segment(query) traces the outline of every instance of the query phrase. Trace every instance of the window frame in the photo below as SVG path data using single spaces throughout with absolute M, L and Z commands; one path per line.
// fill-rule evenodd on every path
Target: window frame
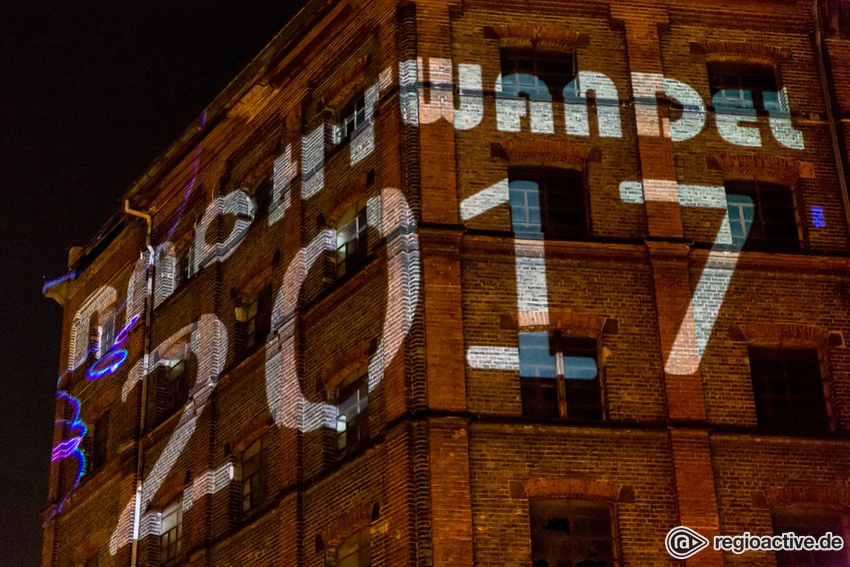
M 328 561 L 327 555 L 324 563 L 326 567 L 345 567 L 349 565 L 346 561 L 353 558 L 354 562 L 351 567 L 370 567 L 372 559 L 371 554 L 371 526 L 365 526 L 341 540 L 337 546 L 331 551 L 331 561 Z M 343 556 L 340 555 L 341 550 L 345 550 L 345 546 L 350 540 L 357 540 L 355 545 L 350 552 Z
M 787 99 L 782 86 L 780 70 L 778 65 L 738 60 L 722 61 L 707 61 L 706 67 L 711 105 L 717 113 L 737 113 L 749 111 L 754 112 L 758 115 L 766 115 L 772 113 L 788 113 L 789 109 Z M 719 93 L 731 92 L 736 91 L 740 93 L 740 97 L 727 99 L 725 95 L 719 100 L 720 104 L 716 104 L 715 96 Z M 756 85 L 759 80 L 771 80 L 774 91 Z M 764 96 L 764 92 L 776 92 L 776 100 L 768 104 Z
M 244 319 L 241 323 L 243 331 L 243 343 L 244 355 L 248 355 L 265 344 L 271 331 L 271 319 L 273 307 L 272 287 L 270 282 L 266 282 L 246 299 L 244 305 Z
M 246 447 L 240 456 L 240 473 L 241 481 L 240 504 L 239 512 L 243 521 L 257 513 L 267 499 L 267 479 L 268 469 L 267 465 L 268 453 L 268 445 L 265 441 L 265 436 L 261 436 Z M 250 474 L 246 474 L 247 465 L 253 460 L 257 463 Z M 252 455 L 248 454 L 256 447 L 256 453 Z M 246 497 L 249 501 L 246 509 Z M 246 486 L 248 489 L 246 494 Z
M 336 278 L 340 279 L 355 272 L 366 263 L 368 255 L 368 208 L 367 201 L 359 201 L 348 209 L 338 222 L 335 232 L 336 238 L 334 260 Z M 354 225 L 351 238 L 340 242 L 340 237 L 350 225 Z M 353 242 L 353 249 L 349 251 L 349 246 Z
M 595 557 L 576 557 L 573 551 L 577 548 L 586 548 L 585 540 L 598 541 L 605 540 L 610 549 L 611 559 L 596 560 L 608 562 L 608 567 L 617 567 L 621 565 L 622 555 L 619 545 L 619 539 L 616 504 L 578 497 L 573 498 L 543 497 L 530 499 L 528 509 L 532 565 L 542 564 L 548 557 L 541 557 L 540 539 L 536 537 L 536 526 L 544 522 L 535 518 L 535 508 L 542 507 L 548 504 L 553 507 L 559 504 L 565 508 L 567 523 L 570 553 L 568 559 L 572 565 L 578 565 L 587 560 L 595 560 Z M 599 535 L 595 534 L 583 535 L 579 538 L 580 544 L 574 543 L 576 525 L 584 527 L 583 522 L 579 522 L 575 515 L 583 508 L 589 510 L 595 508 L 597 513 L 601 513 L 603 508 L 607 510 L 608 519 L 607 524 L 609 529 L 607 534 Z M 566 558 L 556 557 L 559 562 L 546 562 L 550 565 L 557 565 Z M 546 524 L 552 522 L 551 517 Z M 544 524 L 540 529 L 546 529 Z M 543 514 L 542 510 L 538 513 Z
M 178 561 L 182 553 L 183 525 L 183 512 L 182 507 L 183 495 L 181 494 L 164 508 L 161 514 L 160 530 L 159 565 L 167 565 Z M 167 531 L 164 528 L 167 517 L 176 516 L 175 525 Z M 173 541 L 171 538 L 172 534 L 174 537 Z
M 601 341 L 597 338 L 546 331 L 523 330 L 518 333 L 518 346 L 520 387 L 523 417 L 535 419 L 554 419 L 588 423 L 606 422 L 607 414 L 601 357 Z M 549 349 L 549 355 L 554 357 L 554 376 L 547 376 L 524 374 L 522 351 L 523 336 L 530 338 L 540 338 L 542 334 L 547 336 Z M 596 374 L 594 378 L 566 378 L 565 358 L 586 358 L 588 353 L 592 353 Z M 541 411 L 531 411 L 536 407 L 540 407 L 544 392 L 542 388 L 551 389 L 551 380 L 554 380 L 557 409 L 557 415 L 546 415 Z M 598 404 L 576 403 L 571 407 L 571 398 L 582 397 L 582 390 L 586 390 L 583 395 L 592 394 L 595 400 L 598 395 Z M 580 368 L 576 366 L 573 371 L 580 372 Z M 585 387 L 586 383 L 593 383 L 591 387 Z
M 582 169 L 552 166 L 538 167 L 517 165 L 508 167 L 509 203 L 512 233 L 518 238 L 583 241 L 592 239 L 593 231 L 586 171 Z M 514 221 L 517 210 L 529 211 L 528 207 L 521 209 L 513 203 L 513 196 L 521 192 L 524 196 L 523 201 L 528 203 L 528 195 L 537 193 L 537 208 L 539 212 L 539 231 L 534 229 L 532 222 L 523 223 L 529 225 L 528 229 L 518 230 Z M 566 210 L 581 216 L 583 224 L 565 224 L 558 226 L 549 218 L 562 215 Z M 556 204 L 576 195 L 580 191 L 581 209 L 550 206 L 550 201 Z M 536 189 L 520 187 L 521 183 L 536 183 Z
M 732 245 L 738 249 L 749 250 L 782 251 L 797 251 L 803 248 L 804 236 L 798 208 L 795 186 L 756 179 L 737 179 L 731 178 L 724 180 L 724 196 L 727 204 L 726 212 L 729 222 Z M 733 220 L 730 205 L 730 196 L 743 196 L 752 200 L 753 218 L 743 242 L 735 233 L 733 223 L 746 226 L 746 218 Z M 767 237 L 766 230 L 768 226 L 783 227 L 790 232 L 791 224 L 790 219 L 783 222 L 766 222 L 765 217 L 767 211 L 785 211 L 786 214 L 793 215 L 793 226 L 795 230 L 795 238 L 782 239 L 775 236 Z M 777 206 L 767 207 L 765 201 L 778 200 L 777 196 L 784 199 L 786 195 L 790 203 L 781 207 Z M 739 206 L 739 211 L 745 210 Z
M 821 436 L 831 434 L 834 430 L 834 423 L 828 374 L 821 350 L 816 348 L 749 345 L 747 359 L 750 372 L 755 413 L 759 429 L 765 432 L 787 435 L 810 435 Z M 793 379 L 788 377 L 787 359 L 792 353 L 813 356 L 814 360 L 809 362 L 817 372 L 817 378 L 810 377 L 811 383 L 807 386 L 820 394 L 817 398 L 809 397 L 807 402 L 821 404 L 824 413 L 815 417 L 821 422 L 819 426 L 812 425 L 813 416 L 793 409 L 793 400 L 807 399 L 805 396 L 791 395 Z M 770 397 L 769 385 L 760 383 L 770 381 L 770 376 L 757 376 L 757 367 L 762 364 L 782 362 L 782 380 L 774 379 L 773 382 L 781 382 L 785 396 Z M 772 414 L 771 407 L 766 407 L 759 400 L 764 398 L 772 405 L 777 400 L 783 400 L 788 403 L 788 412 Z M 759 355 L 754 361 L 754 352 Z
M 344 458 L 368 442 L 370 434 L 370 426 L 369 381 L 368 367 L 353 373 L 335 387 L 334 394 L 336 413 L 335 447 L 338 458 Z M 350 431 L 356 432 L 356 437 L 352 438 Z
M 564 102 L 564 89 L 578 77 L 578 71 L 577 58 L 575 50 L 564 51 L 555 49 L 541 49 L 533 47 L 514 47 L 502 46 L 499 51 L 499 70 L 503 89 L 507 86 L 525 93 L 528 101 Z M 570 68 L 568 73 L 538 72 L 542 63 L 547 63 L 554 67 L 565 61 L 569 61 Z M 526 85 L 519 82 L 506 83 L 505 78 L 514 75 L 529 75 L 534 77 L 533 84 Z M 548 90 L 547 96 L 541 97 L 536 97 L 528 93 L 535 91 L 539 94 L 541 86 L 541 80 Z M 565 83 L 558 89 L 553 90 L 552 76 L 558 76 L 561 80 L 566 79 Z M 531 69 L 522 70 L 521 61 L 530 62 Z M 508 70 L 508 62 L 513 63 Z
M 108 460 L 108 446 L 109 424 L 109 410 L 107 410 L 94 422 L 92 436 L 90 472 L 94 472 L 102 468 Z
M 188 400 L 191 387 L 189 383 L 189 366 L 188 345 L 184 345 L 182 349 L 168 360 L 168 365 L 165 370 L 165 398 L 165 402 L 163 406 L 163 414 L 164 418 L 170 417 L 181 410 Z M 182 366 L 182 368 L 175 376 L 175 368 Z

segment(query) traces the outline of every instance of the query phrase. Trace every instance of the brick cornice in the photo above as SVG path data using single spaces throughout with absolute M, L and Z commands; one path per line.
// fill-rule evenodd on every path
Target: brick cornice
M 765 155 L 730 154 L 718 154 L 707 159 L 708 165 L 712 168 L 722 171 L 725 177 L 729 179 L 737 179 L 758 180 L 778 183 L 791 186 L 795 184 L 799 178 L 813 178 L 813 167 L 810 163 L 794 161 L 777 157 Z
M 579 313 L 563 310 L 550 310 L 552 311 L 521 312 L 517 314 L 511 313 L 501 315 L 502 327 L 521 330 L 527 330 L 538 328 L 557 330 L 570 335 L 591 337 L 598 338 L 602 333 L 609 318 L 592 313 Z
M 591 148 L 585 145 L 571 143 L 541 140 L 532 140 L 515 139 L 497 145 L 495 149 L 497 153 L 506 159 L 510 165 L 538 165 L 562 167 L 582 170 L 591 156 Z
M 761 43 L 745 42 L 738 42 L 723 40 L 707 40 L 699 43 L 692 44 L 692 50 L 704 54 L 706 61 L 728 62 L 740 62 L 769 65 L 775 65 L 792 58 L 790 49 L 783 47 L 777 47 Z
M 790 486 L 770 488 L 755 494 L 753 500 L 756 505 L 775 510 L 798 505 L 811 506 L 819 508 L 826 508 L 845 511 L 850 510 L 850 488 L 844 487 L 816 485 L 817 486 Z
M 827 345 L 829 337 L 829 330 L 813 326 L 798 324 L 754 323 L 738 324 L 734 329 L 738 337 L 750 344 L 757 345 L 792 346 L 823 348 Z
M 611 482 L 584 478 L 536 478 L 528 479 L 523 482 L 512 482 L 510 488 L 512 498 L 544 499 L 551 498 L 588 500 L 612 503 L 634 503 L 634 487 Z
M 561 51 L 569 51 L 575 48 L 581 38 L 577 32 L 559 26 L 549 25 L 538 25 L 522 23 L 513 23 L 494 26 L 491 30 L 499 40 L 501 47 L 512 48 L 526 48 L 545 49 Z

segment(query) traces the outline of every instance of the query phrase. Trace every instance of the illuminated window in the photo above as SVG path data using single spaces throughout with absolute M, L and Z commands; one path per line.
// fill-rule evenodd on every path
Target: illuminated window
M 109 422 L 109 413 L 107 410 L 94 424 L 93 438 L 91 456 L 91 469 L 96 470 L 102 467 L 105 463 L 107 459 Z
M 114 344 L 115 335 L 116 315 L 113 310 L 103 321 L 99 328 L 99 336 L 97 353 L 99 357 L 104 355 Z
M 554 99 L 563 101 L 563 89 L 575 78 L 573 58 L 572 54 L 550 53 L 540 52 L 529 49 L 503 49 L 500 54 L 501 60 L 502 88 L 505 93 L 513 94 L 523 93 L 531 100 L 549 101 Z
M 181 408 L 187 402 L 189 394 L 189 374 L 187 370 L 188 361 L 183 356 L 172 359 L 168 362 L 165 388 L 164 405 L 164 417 L 170 416 Z
M 799 237 L 792 192 L 789 187 L 777 184 L 751 180 L 730 180 L 725 182 L 726 199 L 733 245 L 749 248 L 759 248 L 788 249 L 799 248 Z
M 272 297 L 271 285 L 267 284 L 263 288 L 248 299 L 245 309 L 245 319 L 243 323 L 244 335 L 244 344 L 245 354 L 249 353 L 258 346 L 264 344 L 270 332 L 271 323 Z
M 338 547 L 333 554 L 333 560 L 325 562 L 326 567 L 361 567 L 368 567 L 371 565 L 370 546 L 370 532 L 369 528 L 365 528 L 345 539 Z
M 592 501 L 578 500 L 548 499 L 544 500 L 530 500 L 529 507 L 532 548 L 532 567 L 554 567 L 565 566 L 588 567 L 614 567 L 618 565 L 611 510 L 609 505 Z
M 341 219 L 337 230 L 336 253 L 336 259 L 337 277 L 341 277 L 354 271 L 365 262 L 367 251 L 367 224 L 366 205 L 362 204 L 351 208 Z
M 581 172 L 570 169 L 546 168 L 510 168 L 509 173 L 509 192 L 511 212 L 512 228 L 516 236 L 524 238 L 540 238 L 544 237 L 575 239 L 586 238 L 589 234 L 586 200 L 583 176 Z
M 755 109 L 761 111 L 776 111 L 787 110 L 787 102 L 781 98 L 775 72 L 772 67 L 750 64 L 730 62 L 714 62 L 708 64 L 709 83 L 713 106 L 718 109 Z
M 368 373 L 361 374 L 355 374 L 339 386 L 336 391 L 337 409 L 337 449 L 341 456 L 346 454 L 368 440 L 369 415 L 368 408 Z
M 342 118 L 340 123 L 338 143 L 352 137 L 367 123 L 365 94 L 362 94 L 351 101 L 341 114 Z
M 182 495 L 164 509 L 161 516 L 160 559 L 160 564 L 165 564 L 169 562 L 174 561 L 179 557 L 182 549 Z
M 519 353 L 523 415 L 528 417 L 545 418 L 563 418 L 581 420 L 602 420 L 603 414 L 597 356 L 597 344 L 594 339 L 562 336 L 558 333 L 550 334 L 546 332 L 527 332 L 519 334 Z
M 241 510 L 244 518 L 257 510 L 265 500 L 266 492 L 266 475 L 267 465 L 266 446 L 261 438 L 253 443 L 243 452 L 241 462 L 242 484 Z
M 829 424 L 818 352 L 812 349 L 749 347 L 749 360 L 759 426 L 765 430 L 787 433 L 807 433 L 812 434 L 829 432 Z
M 773 535 L 781 535 L 792 531 L 797 536 L 807 535 L 819 538 L 828 532 L 841 537 L 845 537 L 844 523 L 841 514 L 812 510 L 784 510 L 780 512 L 772 512 Z M 847 565 L 850 558 L 846 550 L 836 551 L 804 551 L 786 551 L 776 552 L 776 567 L 843 567 Z

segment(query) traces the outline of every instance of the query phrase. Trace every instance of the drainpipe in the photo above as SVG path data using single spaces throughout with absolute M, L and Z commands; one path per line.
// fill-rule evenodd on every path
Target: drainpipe
M 138 550 L 141 498 L 142 494 L 143 458 L 142 446 L 144 427 L 146 420 L 146 405 L 148 382 L 147 377 L 150 354 L 151 336 L 150 330 L 152 309 L 152 292 L 155 256 L 152 244 L 152 215 L 131 208 L 129 200 L 125 200 L 124 207 L 124 212 L 129 215 L 144 219 L 146 223 L 146 247 L 149 255 L 146 276 L 145 323 L 144 352 L 141 400 L 139 416 L 139 422 L 137 426 L 137 443 L 136 484 L 132 534 L 130 567 L 136 567 L 138 563 Z
M 834 155 L 836 162 L 837 170 L 848 230 L 850 230 L 850 196 L 848 192 L 846 164 L 845 158 L 842 153 L 839 134 L 835 119 L 832 89 L 827 75 L 823 48 L 822 27 L 819 9 L 819 0 L 813 0 L 814 38 L 816 57 L 825 104 L 827 118 Z

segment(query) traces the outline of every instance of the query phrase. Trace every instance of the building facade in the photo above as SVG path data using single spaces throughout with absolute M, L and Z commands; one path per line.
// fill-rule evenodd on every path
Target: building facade
M 850 532 L 850 311 L 847 172 L 850 131 L 850 9 L 844 1 L 750 0 L 743 2 L 421 0 L 312 0 L 125 194 L 124 205 L 88 246 L 71 249 L 68 274 L 44 287 L 65 308 L 49 498 L 44 514 L 43 566 L 229 566 L 504 565 L 625 567 L 679 565 L 664 547 L 667 531 L 683 524 L 704 535 Z M 849 565 L 850 555 L 762 551 L 739 554 L 705 549 L 684 562 L 689 566 Z

